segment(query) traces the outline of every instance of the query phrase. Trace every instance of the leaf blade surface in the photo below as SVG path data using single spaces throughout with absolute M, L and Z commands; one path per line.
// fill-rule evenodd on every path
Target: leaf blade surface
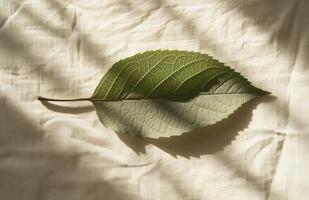
M 229 116 L 243 104 L 256 97 L 264 95 L 268 93 L 251 85 L 249 81 L 229 67 L 207 55 L 195 52 L 162 50 L 150 51 L 135 55 L 120 61 L 114 64 L 101 80 L 91 98 L 101 121 L 106 127 L 109 127 L 118 132 L 124 132 L 130 134 L 156 138 L 161 137 L 167 137 L 184 133 L 198 127 L 204 127 L 217 122 Z

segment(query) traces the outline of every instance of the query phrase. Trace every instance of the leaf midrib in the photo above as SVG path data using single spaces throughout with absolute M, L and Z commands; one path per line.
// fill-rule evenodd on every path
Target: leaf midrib
M 253 95 L 255 96 L 257 94 L 249 93 L 218 93 L 214 94 L 204 93 L 199 93 L 196 95 L 187 95 L 177 96 L 171 97 L 173 96 L 168 97 L 156 98 L 138 98 L 120 99 L 100 99 L 92 98 L 92 97 L 88 100 L 92 101 L 96 101 L 111 102 L 128 101 L 134 101 L 149 100 L 147 101 L 156 100 L 160 100 L 173 101 L 177 101 L 172 99 L 179 99 L 187 97 L 197 98 L 195 97 L 200 96 L 213 96 L 230 95 Z

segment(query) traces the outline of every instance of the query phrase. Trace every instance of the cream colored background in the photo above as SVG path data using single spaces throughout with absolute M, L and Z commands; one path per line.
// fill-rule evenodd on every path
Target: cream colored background
M 309 2 L 305 0 L 201 0 L 194 1 L 151 0 L 111 0 L 107 1 L 95 0 L 0 0 L 0 199 L 7 200 L 68 200 L 169 199 L 217 199 L 248 199 L 252 200 L 269 199 L 309 199 L 309 163 L 308 159 L 309 147 L 309 72 Z M 142 51 L 160 49 L 181 49 L 199 51 L 210 54 L 243 73 L 255 85 L 271 92 L 274 97 L 265 97 L 244 107 L 228 119 L 214 126 L 172 139 L 146 140 L 115 133 L 101 125 L 91 105 L 87 103 L 75 103 L 43 104 L 35 99 L 39 95 L 57 98 L 89 97 L 99 80 L 112 64 L 118 60 Z

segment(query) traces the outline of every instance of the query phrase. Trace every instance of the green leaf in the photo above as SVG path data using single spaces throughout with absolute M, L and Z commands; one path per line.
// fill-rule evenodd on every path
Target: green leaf
M 114 64 L 101 80 L 94 92 L 91 98 L 101 122 L 107 127 L 111 128 L 117 132 L 122 132 L 139 136 L 156 138 L 173 136 L 188 132 L 197 127 L 204 127 L 215 123 L 227 117 L 243 104 L 255 97 L 267 94 L 269 93 L 250 85 L 250 82 L 238 73 L 208 55 L 195 52 L 162 50 L 149 51 L 129 57 Z

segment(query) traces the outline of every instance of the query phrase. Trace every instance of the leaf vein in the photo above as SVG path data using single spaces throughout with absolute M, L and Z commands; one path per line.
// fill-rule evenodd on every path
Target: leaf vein
M 129 95 L 133 90 L 134 92 L 134 90 L 136 87 L 147 75 L 148 74 L 158 65 L 159 65 L 161 61 L 162 61 L 169 56 L 176 56 L 172 54 L 170 55 L 166 55 L 164 56 L 153 66 L 141 77 L 131 89 L 128 93 Z
M 184 65 L 178 69 L 176 70 L 168 76 L 165 78 L 156 86 L 147 94 L 145 96 L 146 98 L 157 88 L 167 80 L 173 76 L 174 74 L 188 66 L 197 62 L 205 60 L 207 58 L 201 58 L 203 59 L 199 59 L 191 62 Z

